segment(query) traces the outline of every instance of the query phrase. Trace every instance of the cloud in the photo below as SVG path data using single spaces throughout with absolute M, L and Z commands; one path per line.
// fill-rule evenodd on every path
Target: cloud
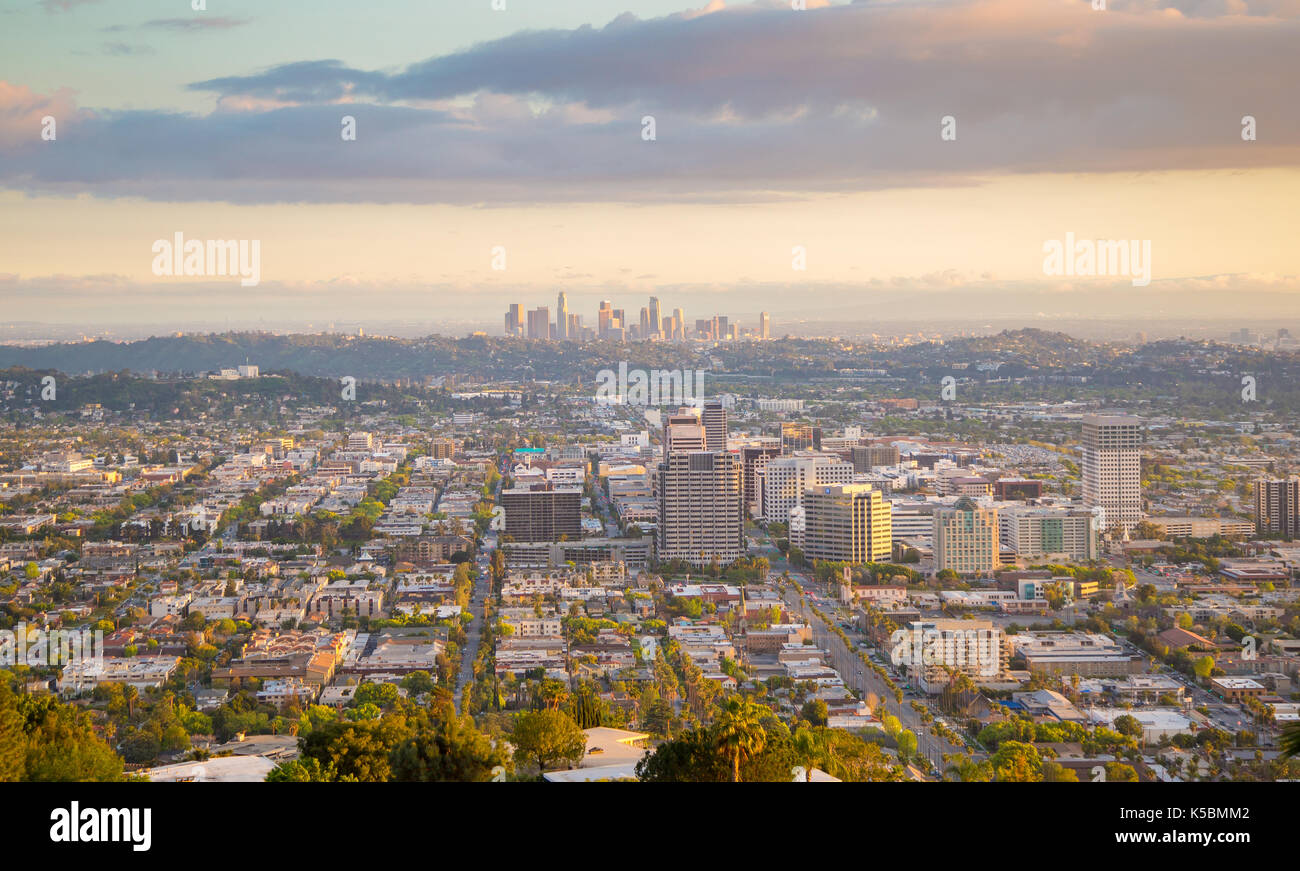
M 250 20 L 218 16 L 195 16 L 180 18 L 156 19 L 146 22 L 141 26 L 147 28 L 186 32 L 196 32 L 233 29 L 248 24 Z
M 41 142 L 43 119 L 47 116 L 55 117 L 56 125 L 68 124 L 89 119 L 89 115 L 76 109 L 72 92 L 64 89 L 49 95 L 37 94 L 27 87 L 11 84 L 0 80 L 0 151 L 17 151 Z
M 145 45 L 135 45 L 119 41 L 111 41 L 103 44 L 103 49 L 105 54 L 116 56 L 134 56 L 153 55 L 155 51 L 152 47 Z
M 1085 0 L 938 0 L 930 3 L 869 2 L 794 11 L 785 3 L 721 7 L 645 20 L 624 14 L 603 28 L 525 31 L 395 70 L 363 70 L 333 58 L 302 61 L 188 85 L 215 98 L 217 109 L 201 116 L 161 112 L 93 113 L 55 153 L 30 147 L 0 150 L 0 184 L 29 191 L 236 201 L 508 202 L 630 199 L 748 202 L 816 192 L 973 183 L 994 173 L 1093 172 L 1293 166 L 1300 162 L 1300 117 L 1294 110 L 1293 84 L 1300 76 L 1300 0 L 1112 0 L 1102 13 Z M 357 142 L 339 140 L 340 117 L 346 113 L 358 119 Z M 1259 141 L 1241 141 L 1241 118 L 1257 117 Z M 957 140 L 940 139 L 940 118 L 956 118 Z M 656 140 L 641 139 L 644 115 L 655 117 Z
M 79 6 L 101 2 L 101 0 L 41 0 L 40 5 L 47 13 L 64 12 L 70 11 Z

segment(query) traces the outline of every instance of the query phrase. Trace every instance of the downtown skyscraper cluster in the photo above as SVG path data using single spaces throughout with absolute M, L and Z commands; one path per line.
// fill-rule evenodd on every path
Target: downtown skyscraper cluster
M 631 317 L 627 309 L 615 308 L 611 300 L 600 301 L 594 327 L 585 323 L 581 314 L 570 311 L 566 292 L 558 292 L 554 318 L 546 305 L 526 311 L 520 303 L 511 303 L 504 317 L 504 331 L 506 335 L 545 341 L 584 341 L 598 339 L 621 341 L 640 340 L 684 341 L 688 340 L 725 341 L 744 338 L 764 340 L 771 338 L 771 320 L 769 312 L 760 312 L 756 326 L 750 328 L 741 326 L 725 315 L 699 318 L 689 325 L 683 308 L 668 310 L 662 306 L 659 298 L 652 296 L 636 318 Z

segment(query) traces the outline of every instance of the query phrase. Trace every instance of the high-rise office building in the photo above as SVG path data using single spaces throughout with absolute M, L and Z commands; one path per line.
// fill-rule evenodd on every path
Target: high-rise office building
M 1139 522 L 1142 516 L 1140 455 L 1142 440 L 1142 424 L 1139 418 L 1126 415 L 1086 415 L 1083 419 L 1082 495 L 1085 506 L 1104 509 L 1106 527 L 1120 526 L 1127 529 Z
M 568 328 L 568 317 L 567 294 L 562 291 L 558 293 L 557 304 L 557 313 L 555 327 L 555 338 L 562 340 L 569 337 Z
M 709 400 L 704 402 L 702 413 L 702 421 L 705 429 L 707 450 L 714 451 L 723 451 L 727 450 L 728 424 L 728 413 L 721 400 Z
M 805 423 L 789 422 L 782 422 L 781 427 L 781 440 L 782 452 L 786 454 L 807 450 L 821 450 L 821 429 Z
M 768 312 L 761 312 L 759 318 L 759 338 L 765 340 L 770 339 L 771 327 L 770 320 L 770 316 Z
M 959 574 L 989 574 L 1000 568 L 999 523 L 997 509 L 978 507 L 970 498 L 961 498 L 950 508 L 937 509 L 934 513 L 934 549 L 935 571 L 951 570 Z
M 509 336 L 518 336 L 523 333 L 524 325 L 524 318 L 522 304 L 515 303 L 510 305 L 505 317 L 505 333 Z
M 551 327 L 548 307 L 540 307 L 528 312 L 527 334 L 528 338 L 547 340 L 551 338 Z
M 851 457 L 856 473 L 868 472 L 876 467 L 897 465 L 900 461 L 900 449 L 893 445 L 856 445 L 851 447 Z
M 769 459 L 763 471 L 762 512 L 766 522 L 788 523 L 790 519 L 790 509 L 801 506 L 803 495 L 810 487 L 832 484 L 847 484 L 852 482 L 853 466 L 836 456 L 809 452 Z
M 683 308 L 675 308 L 673 315 L 673 338 L 679 340 L 684 340 L 686 337 L 686 322 L 685 313 Z
M 671 451 L 658 466 L 659 524 L 656 531 L 656 549 L 660 561 L 679 559 L 698 567 L 708 566 L 715 558 L 724 567 L 745 554 L 738 457 L 727 452 L 689 451 Z
M 504 533 L 516 542 L 538 542 L 582 539 L 580 511 L 582 494 L 580 487 L 557 487 L 552 484 L 534 485 L 503 490 L 501 495 L 505 524 Z
M 668 415 L 664 422 L 664 455 L 674 451 L 680 452 L 701 451 L 708 450 L 707 433 L 699 415 L 690 409 L 682 409 Z
M 743 498 L 746 511 L 752 516 L 757 517 L 762 516 L 761 500 L 762 494 L 762 480 L 766 465 L 773 457 L 780 456 L 780 448 L 775 439 L 760 440 L 760 444 L 749 444 L 742 446 L 740 451 Z
M 1279 534 L 1287 538 L 1300 537 L 1300 477 L 1293 476 L 1286 478 L 1258 478 L 1255 483 L 1255 514 L 1256 532 L 1260 535 Z
M 650 312 L 649 307 L 642 307 L 640 311 L 639 324 L 639 332 L 638 337 L 644 339 L 649 338 L 652 332 Z
M 892 552 L 891 503 L 883 499 L 881 492 L 866 484 L 842 484 L 808 488 L 803 497 L 804 520 L 803 549 L 806 558 L 812 560 L 846 561 L 856 563 L 889 561 Z
M 597 333 L 599 337 L 604 338 L 612 327 L 613 311 L 612 302 L 605 300 L 600 302 L 598 312 Z
M 658 297 L 651 296 L 649 300 L 648 312 L 650 325 L 652 333 L 656 333 L 662 330 L 662 313 Z

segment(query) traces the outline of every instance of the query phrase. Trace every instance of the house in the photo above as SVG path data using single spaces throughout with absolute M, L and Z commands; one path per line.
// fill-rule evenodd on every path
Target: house
M 1178 650 L 1187 648 L 1212 649 L 1216 646 L 1214 642 L 1194 632 L 1176 627 L 1160 633 L 1157 637 L 1172 650 Z

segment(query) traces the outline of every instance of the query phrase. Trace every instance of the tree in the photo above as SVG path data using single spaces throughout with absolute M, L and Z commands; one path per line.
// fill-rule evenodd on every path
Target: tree
M 1136 771 L 1132 766 L 1118 762 L 1111 761 L 1105 764 L 1105 777 L 1107 782 L 1139 782 L 1139 778 Z
M 1212 674 L 1215 664 L 1213 657 L 1206 655 L 1196 660 L 1193 667 L 1195 675 L 1202 680 L 1206 679 Z
M 1079 782 L 1078 774 L 1072 769 L 1067 768 L 1052 760 L 1044 760 L 1042 767 L 1042 778 L 1044 782 Z
M 896 739 L 898 752 L 901 758 L 905 760 L 915 755 L 917 751 L 918 743 L 917 735 L 910 730 L 903 730 L 898 735 Z
M 1017 741 L 1004 741 L 991 758 L 994 774 L 994 780 L 1001 782 L 1037 782 L 1041 780 L 1041 772 L 1042 762 L 1037 749 L 1033 745 Z
M 436 684 L 429 672 L 421 669 L 407 674 L 400 682 L 400 686 L 407 691 L 410 696 L 415 697 L 431 692 L 435 689 Z
M 13 696 L 4 673 L 0 674 L 0 779 L 67 782 L 80 781 L 108 782 L 122 780 L 123 760 L 95 732 L 89 713 L 46 696 Z M 22 759 L 20 773 L 18 753 Z
M 804 705 L 801 712 L 803 718 L 815 726 L 825 726 L 828 721 L 828 707 L 825 701 L 820 699 L 810 699 Z
M 271 783 L 294 782 L 356 782 L 354 777 L 340 777 L 333 765 L 322 765 L 316 758 L 304 757 L 300 759 L 281 763 L 267 775 L 266 782 Z
M 639 761 L 636 768 L 637 778 L 644 782 L 735 782 L 734 760 L 719 751 L 718 741 L 719 727 L 715 726 L 688 730 L 677 738 L 662 744 Z M 740 782 L 787 782 L 792 779 L 795 765 L 807 765 L 808 757 L 798 749 L 787 729 L 779 723 L 771 723 L 765 731 L 765 741 L 762 749 L 742 762 L 740 768 Z M 869 770 L 873 759 L 867 750 L 860 763 Z M 877 779 L 902 779 L 889 776 L 885 775 Z M 846 751 L 844 755 L 856 755 Z
M 478 731 L 470 716 L 457 717 L 453 714 L 434 724 L 432 728 L 422 729 L 395 749 L 392 756 L 392 780 L 402 782 L 484 782 L 492 779 L 497 768 L 506 768 L 510 761 L 505 749 L 494 745 L 486 735 Z
M 1124 714 L 1116 718 L 1113 724 L 1116 730 L 1121 734 L 1136 738 L 1142 736 L 1143 732 L 1142 724 L 1134 717 L 1128 714 Z
M 367 682 L 358 687 L 351 702 L 354 706 L 359 707 L 369 704 L 381 709 L 389 709 L 396 705 L 401 698 L 396 685 L 389 683 Z
M 740 782 L 740 768 L 742 760 L 755 756 L 763 749 L 766 739 L 765 731 L 760 723 L 758 707 L 749 698 L 732 697 L 727 702 L 716 724 L 717 732 L 715 739 L 719 751 L 732 762 L 732 782 Z
M 945 755 L 948 765 L 945 771 L 950 780 L 954 779 L 960 782 L 990 782 L 993 778 L 992 764 L 987 760 L 978 763 L 965 754 L 958 754 L 950 757 Z
M 517 764 L 520 759 L 536 764 L 541 773 L 549 767 L 563 760 L 575 765 L 584 757 L 586 746 L 586 735 L 568 714 L 557 710 L 545 709 L 520 714 L 515 720 L 511 734 L 511 741 L 515 748 L 515 757 Z
M 23 731 L 24 718 L 19 714 L 12 694 L 4 675 L 0 675 L 0 782 L 22 781 L 25 777 L 26 769 L 25 747 L 26 743 Z
M 886 756 L 878 744 L 868 742 L 846 730 L 820 727 L 798 729 L 793 736 L 793 745 L 800 758 L 801 765 L 810 771 L 816 767 L 833 776 L 849 782 L 870 782 L 901 781 L 904 777 L 902 769 Z
M 403 718 L 391 717 L 382 719 L 358 722 L 336 721 L 323 724 L 298 741 L 302 756 L 316 759 L 322 770 L 332 767 L 340 780 L 354 780 L 360 782 L 383 782 L 388 780 L 391 772 L 390 751 L 394 745 L 408 736 L 409 730 Z

